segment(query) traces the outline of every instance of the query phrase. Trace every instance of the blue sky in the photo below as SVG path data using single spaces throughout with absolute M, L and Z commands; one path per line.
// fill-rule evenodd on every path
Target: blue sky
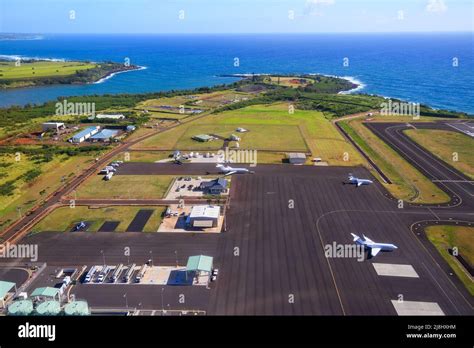
M 445 31 L 474 31 L 474 0 L 468 0 L 0 0 L 0 32 L 35 33 L 307 33 L 330 32 L 422 32 Z

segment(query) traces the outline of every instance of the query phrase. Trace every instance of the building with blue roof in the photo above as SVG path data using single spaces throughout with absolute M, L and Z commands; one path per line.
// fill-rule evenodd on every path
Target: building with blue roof
M 76 134 L 70 139 L 72 143 L 81 143 L 99 132 L 100 128 L 100 126 L 91 126 L 84 129 Z
M 90 137 L 91 141 L 109 141 L 116 136 L 119 132 L 118 130 L 108 129 L 102 129 L 101 131 Z

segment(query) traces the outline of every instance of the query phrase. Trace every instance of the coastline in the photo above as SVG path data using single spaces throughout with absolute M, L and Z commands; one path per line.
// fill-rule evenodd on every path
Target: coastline
M 145 70 L 148 68 L 145 66 L 136 66 L 136 68 L 129 69 L 113 72 L 111 72 L 100 78 L 96 81 L 91 82 L 88 84 L 100 84 L 111 78 L 116 75 L 122 73 L 130 72 L 134 71 Z
M 340 76 L 321 73 L 310 73 L 306 74 L 296 74 L 294 75 L 322 76 L 336 78 L 345 80 L 357 86 L 349 90 L 340 92 L 337 94 L 351 94 L 363 90 L 366 86 L 366 84 L 352 76 Z M 255 74 L 247 73 L 240 74 L 230 74 L 216 75 L 219 77 L 223 77 L 240 78 L 245 79 L 254 76 L 268 76 L 273 75 L 268 73 L 253 73 Z

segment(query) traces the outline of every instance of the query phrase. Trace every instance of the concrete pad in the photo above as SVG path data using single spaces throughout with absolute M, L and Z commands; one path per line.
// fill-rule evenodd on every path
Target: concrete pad
M 402 316 L 403 315 L 407 316 L 414 315 L 412 316 L 419 315 L 425 315 L 423 316 L 429 315 L 433 316 L 438 315 L 444 315 L 444 313 L 440 307 L 437 302 L 429 302 L 407 301 L 403 301 L 399 302 L 398 300 L 391 300 L 392 303 L 398 315 Z
M 411 265 L 394 264 L 380 263 L 374 263 L 372 264 L 379 276 L 391 276 L 402 277 L 419 278 L 419 276 Z

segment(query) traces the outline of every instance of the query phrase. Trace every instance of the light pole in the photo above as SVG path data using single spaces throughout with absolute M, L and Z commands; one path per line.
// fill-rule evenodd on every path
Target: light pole
M 176 268 L 178 268 L 178 254 L 177 250 L 175 250 L 176 262 Z
M 125 293 L 124 295 L 126 307 L 126 308 L 128 312 L 128 305 L 127 294 Z
M 103 259 L 103 263 L 104 269 L 106 264 L 105 261 L 105 255 L 103 250 L 99 251 L 101 252 Z
M 149 252 L 150 254 L 151 266 L 154 266 L 153 258 L 153 254 L 151 249 Z

